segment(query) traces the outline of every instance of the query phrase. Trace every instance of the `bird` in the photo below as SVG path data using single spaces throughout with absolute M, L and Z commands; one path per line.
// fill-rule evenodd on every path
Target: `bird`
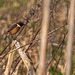
M 6 37 L 3 39 L 6 39 L 10 34 L 11 36 L 17 33 L 24 24 L 23 22 L 19 22 L 15 24 L 9 28 L 6 34 Z

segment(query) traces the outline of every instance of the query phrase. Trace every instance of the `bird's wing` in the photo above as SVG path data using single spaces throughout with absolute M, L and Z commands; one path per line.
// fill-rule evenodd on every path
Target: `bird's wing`
M 17 25 L 15 24 L 12 26 L 11 26 L 7 32 L 9 32 L 14 29 Z

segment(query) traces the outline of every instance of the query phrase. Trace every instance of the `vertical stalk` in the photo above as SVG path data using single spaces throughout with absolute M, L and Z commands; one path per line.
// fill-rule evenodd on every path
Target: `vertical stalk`
M 46 55 L 47 41 L 47 37 L 49 24 L 49 12 L 50 0 L 43 0 L 42 11 L 42 22 L 41 26 L 42 24 L 41 35 L 41 44 L 40 51 L 40 55 L 39 68 L 39 75 L 45 75 L 46 71 L 45 73 L 46 61 Z
M 69 26 L 68 35 L 67 47 L 66 50 L 67 48 L 66 57 L 67 55 L 66 62 L 66 75 L 71 75 L 71 71 L 72 63 L 72 48 L 73 40 L 74 28 L 74 6 L 75 0 L 71 0 L 70 8 L 69 17 L 69 21 L 68 22 Z

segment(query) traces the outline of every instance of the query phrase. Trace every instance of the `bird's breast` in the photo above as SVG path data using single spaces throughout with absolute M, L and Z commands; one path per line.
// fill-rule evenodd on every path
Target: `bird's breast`
M 15 28 L 9 32 L 11 33 L 9 34 L 13 35 L 18 32 L 18 31 L 20 28 L 21 27 L 17 27 Z

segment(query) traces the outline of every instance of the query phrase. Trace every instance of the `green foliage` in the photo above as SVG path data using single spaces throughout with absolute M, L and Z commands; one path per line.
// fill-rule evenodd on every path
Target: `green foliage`
M 53 67 L 51 67 L 50 70 L 51 75 L 54 75 L 54 71 L 55 73 L 55 75 L 63 75 L 60 71 L 56 70 L 56 72 L 55 72 L 55 68 Z
M 3 37 L 0 37 L 0 45 L 1 43 L 3 39 Z M 2 47 L 0 46 L 0 53 L 2 51 Z
M 1 53 L 2 49 L 0 46 L 0 51 Z
M 56 74 L 59 75 L 63 75 L 60 71 L 56 71 Z
M 32 22 L 30 25 L 34 30 L 35 26 Z
M 72 68 L 71 75 L 75 75 L 73 73 L 74 71 Z
M 0 37 L 0 43 L 3 39 L 3 37 Z
M 24 4 L 27 5 L 28 1 L 29 0 L 24 0 Z
M 51 75 L 54 75 L 54 67 L 51 67 L 50 70 Z
M 56 4 L 59 4 L 61 1 L 62 0 L 57 0 Z
M 27 5 L 28 1 L 29 0 L 14 0 L 17 2 L 21 5 Z
M 53 45 L 52 55 L 53 54 L 54 54 L 56 50 L 57 47 Z
M 32 30 L 37 31 L 39 27 L 37 27 L 39 26 L 33 23 L 30 24 L 30 26 L 34 29 Z
M 0 0 L 0 9 L 3 5 L 3 0 Z

